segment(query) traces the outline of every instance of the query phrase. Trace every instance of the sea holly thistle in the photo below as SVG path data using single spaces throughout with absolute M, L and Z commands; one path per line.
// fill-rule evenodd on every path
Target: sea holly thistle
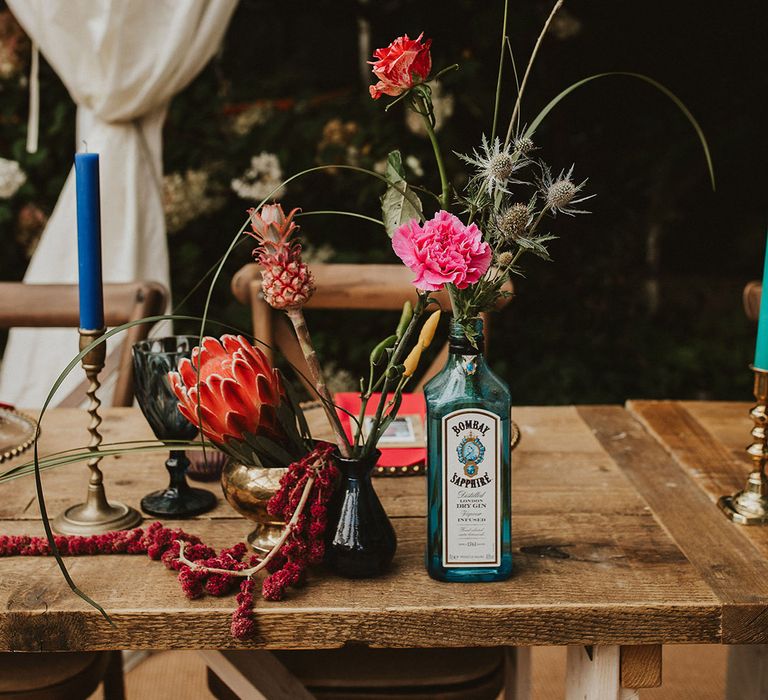
M 574 206 L 595 196 L 596 195 L 580 196 L 581 191 L 588 180 L 584 179 L 578 186 L 572 179 L 574 166 L 572 165 L 566 174 L 563 169 L 557 177 L 552 176 L 550 168 L 544 163 L 540 161 L 541 176 L 538 182 L 539 190 L 544 200 L 544 206 L 553 216 L 559 213 L 570 215 L 589 213 L 588 211 L 574 208 Z
M 390 186 L 382 200 L 385 225 L 393 241 L 393 247 L 405 264 L 416 272 L 415 285 L 422 290 L 448 289 L 455 319 L 463 326 L 468 339 L 473 340 L 472 319 L 482 312 L 493 308 L 501 297 L 505 296 L 504 283 L 513 274 L 521 275 L 520 259 L 527 252 L 545 260 L 552 260 L 547 246 L 557 236 L 544 228 L 546 219 L 562 214 L 571 215 L 589 213 L 578 205 L 594 196 L 582 192 L 587 180 L 577 183 L 573 178 L 573 166 L 553 177 L 551 168 L 540 158 L 533 160 L 532 155 L 537 148 L 533 138 L 535 131 L 549 112 L 574 89 L 599 77 L 622 75 L 636 78 L 654 86 L 674 102 L 693 126 L 701 142 L 711 175 L 712 169 L 708 146 L 700 127 L 686 107 L 666 88 L 646 76 L 628 73 L 603 73 L 583 79 L 563 90 L 534 118 L 528 127 L 522 127 L 522 100 L 533 64 L 552 21 L 563 4 L 563 0 L 556 1 L 533 48 L 521 81 L 515 72 L 516 97 L 504 140 L 498 134 L 505 63 L 511 50 L 507 33 L 508 4 L 505 0 L 501 35 L 497 82 L 490 136 L 481 134 L 479 146 L 467 154 L 455 154 L 471 168 L 464 191 L 456 191 L 448 178 L 441 147 L 436 135 L 430 84 L 453 65 L 431 76 L 430 39 L 422 41 L 423 33 L 414 41 L 405 35 L 374 53 L 373 72 L 379 81 L 369 89 L 375 100 L 386 94 L 393 97 L 386 110 L 401 102 L 421 117 L 432 145 L 441 184 L 441 192 L 434 195 L 440 205 L 435 219 L 415 215 L 409 223 L 402 198 L 390 189 L 395 183 L 407 188 L 400 168 L 387 175 Z M 454 229 L 474 227 L 489 252 L 488 265 L 467 284 L 456 284 L 456 279 L 466 280 L 469 276 L 457 273 L 467 265 L 467 242 L 446 234 L 445 227 L 426 225 L 439 218 L 442 222 L 455 213 L 462 215 L 465 221 L 457 220 Z M 425 220 L 424 228 L 413 234 L 418 254 L 398 243 L 398 234 L 391 228 L 397 223 L 413 232 Z
M 480 153 L 476 150 L 470 155 L 456 154 L 465 162 L 475 167 L 476 172 L 470 181 L 467 190 L 471 192 L 480 188 L 486 190 L 490 199 L 494 200 L 496 195 L 510 194 L 508 187 L 512 184 L 526 184 L 526 180 L 518 180 L 511 176 L 528 165 L 528 161 L 521 151 L 508 144 L 502 144 L 498 137 L 490 144 L 485 135 L 482 135 Z
M 503 140 L 495 133 L 496 113 L 491 137 L 481 134 L 479 147 L 468 154 L 455 154 L 471 168 L 466 186 L 460 192 L 454 190 L 448 178 L 440 144 L 435 133 L 435 121 L 430 84 L 437 76 L 431 77 L 430 39 L 422 42 L 422 34 L 414 41 L 406 35 L 374 53 L 373 70 L 379 81 L 370 90 L 375 100 L 385 94 L 395 98 L 386 109 L 401 102 L 421 117 L 432 145 L 442 190 L 435 195 L 440 207 L 432 219 L 425 220 L 420 200 L 418 212 L 408 196 L 414 189 L 407 183 L 399 151 L 391 152 L 387 164 L 387 189 L 382 199 L 382 217 L 396 253 L 415 274 L 414 285 L 424 292 L 448 289 L 455 319 L 461 324 L 470 343 L 476 343 L 473 319 L 483 312 L 494 308 L 500 299 L 510 293 L 503 286 L 512 274 L 523 274 L 517 262 L 526 251 L 546 260 L 551 260 L 546 244 L 556 236 L 539 230 L 546 215 L 583 213 L 572 206 L 588 198 L 580 193 L 585 183 L 575 184 L 571 178 L 573 168 L 553 179 L 549 166 L 540 160 L 534 162 L 530 157 L 536 147 L 529 133 L 519 133 L 519 104 L 524 86 L 520 87 L 507 138 Z M 467 218 L 464 222 L 450 211 L 453 205 Z

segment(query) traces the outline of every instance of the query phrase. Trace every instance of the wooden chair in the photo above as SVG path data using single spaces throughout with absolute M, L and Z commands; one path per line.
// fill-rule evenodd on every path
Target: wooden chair
M 289 698 L 298 700 L 495 700 L 507 682 L 511 688 L 519 686 L 505 661 L 505 650 L 497 648 L 443 649 L 378 649 L 363 647 L 350 647 L 341 649 L 302 651 L 243 651 L 201 652 L 208 665 L 208 688 L 217 700 L 234 700 L 245 697 Z M 509 692 L 506 697 L 525 697 Z
M 0 700 L 84 700 L 93 694 L 101 682 L 105 700 L 125 700 L 122 662 L 119 650 L 95 652 L 4 653 L 0 655 Z
M 122 659 L 119 651 L 82 653 L 61 653 L 43 652 L 39 654 L 0 653 L 0 700 L 86 700 L 102 682 L 105 700 L 124 700 Z M 0 327 L 78 327 L 78 291 L 76 285 L 32 285 L 3 282 L 0 286 Z M 145 317 L 163 314 L 169 297 L 164 287 L 155 283 L 138 283 L 108 284 L 104 287 L 105 322 L 112 327 Z M 130 406 L 133 401 L 131 346 L 148 336 L 150 325 L 140 324 L 125 332 L 119 351 L 108 354 L 103 376 L 118 372 L 113 397 L 113 406 Z M 86 381 L 62 401 L 61 406 L 78 406 L 85 396 Z
M 78 327 L 78 290 L 76 285 L 35 285 L 0 281 L 0 328 L 23 327 Z M 104 284 L 105 319 L 107 326 L 114 327 L 140 318 L 163 314 L 168 302 L 168 293 L 162 285 L 152 282 L 137 282 L 121 284 Z M 112 406 L 130 406 L 133 401 L 133 386 L 131 348 L 134 343 L 146 338 L 150 330 L 150 324 L 140 324 L 131 328 L 124 333 L 119 352 L 108 353 L 103 378 L 117 372 L 117 378 L 112 401 Z M 66 407 L 78 406 L 82 401 L 88 381 L 83 379 L 83 383 L 70 393 L 59 405 Z
M 743 292 L 743 301 L 745 312 L 748 318 L 755 321 L 758 319 L 762 287 L 761 283 L 757 281 L 753 281 L 746 285 Z
M 413 273 L 403 265 L 363 264 L 316 264 L 311 267 L 318 288 L 306 307 L 313 309 L 344 310 L 400 310 L 406 300 L 416 301 L 416 291 L 412 283 Z M 265 302 L 261 293 L 261 279 L 260 266 L 253 262 L 242 267 L 233 277 L 231 286 L 234 296 L 242 303 L 251 307 L 254 337 L 280 350 L 289 362 L 306 374 L 306 365 L 292 330 L 284 315 L 276 312 Z M 448 352 L 447 342 L 422 377 L 417 390 L 444 366 Z M 449 311 L 451 306 L 446 291 L 433 294 L 444 310 Z M 487 314 L 483 314 L 487 352 L 490 336 L 490 320 Z M 505 286 L 506 291 L 512 293 L 513 285 L 509 281 Z M 498 308 L 505 306 L 510 298 L 500 300 Z

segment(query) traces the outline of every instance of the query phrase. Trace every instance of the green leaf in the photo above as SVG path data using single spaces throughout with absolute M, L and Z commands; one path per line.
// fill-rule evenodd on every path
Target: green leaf
M 278 420 L 286 435 L 288 444 L 286 444 L 286 448 L 293 454 L 300 455 L 307 451 L 305 447 L 301 436 L 297 427 L 296 413 L 294 411 L 290 401 L 282 401 L 276 412 Z
M 249 434 L 245 434 L 244 439 L 253 450 L 265 466 L 276 467 L 286 467 L 294 462 L 294 458 L 284 448 L 273 441 L 265 437 Z
M 389 186 L 381 198 L 382 216 L 387 233 L 391 237 L 397 228 L 413 219 L 421 220 L 422 205 L 418 197 L 406 182 L 401 153 L 397 150 L 389 153 L 387 160 L 387 171 L 386 176 Z
M 664 94 L 674 103 L 687 119 L 695 131 L 703 149 L 710 177 L 713 190 L 715 190 L 715 178 L 712 160 L 709 147 L 701 126 L 683 102 L 668 88 L 655 80 L 643 74 L 628 72 L 605 72 L 590 76 L 574 83 L 561 92 L 547 104 L 535 118 L 525 132 L 524 137 L 530 138 L 549 112 L 566 96 L 578 88 L 598 78 L 620 76 L 636 78 L 649 84 Z
M 294 418 L 294 425 L 298 424 L 298 430 L 301 437 L 305 442 L 311 440 L 311 433 L 309 426 L 295 390 L 293 386 L 283 377 L 283 386 L 285 387 L 286 393 Z

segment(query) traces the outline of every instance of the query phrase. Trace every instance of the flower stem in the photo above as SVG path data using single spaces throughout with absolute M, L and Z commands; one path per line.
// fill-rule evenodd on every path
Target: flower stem
M 416 110 L 422 117 L 433 149 L 440 176 L 441 184 L 441 194 L 439 198 L 440 204 L 442 209 L 447 210 L 449 205 L 450 195 L 450 189 L 441 150 L 429 115 L 431 111 L 430 107 L 427 103 L 428 98 L 422 95 L 421 99 L 424 107 L 424 111 Z
M 302 309 L 299 307 L 286 310 L 286 314 L 292 323 L 303 354 L 308 366 L 310 374 L 316 390 L 320 398 L 331 428 L 334 434 L 339 451 L 343 457 L 347 458 L 351 456 L 351 448 L 336 411 L 325 380 L 320 363 L 313 345 L 306 323 Z
M 372 392 L 377 390 L 383 384 L 376 412 L 370 428 L 370 433 L 367 440 L 363 446 L 363 452 L 361 457 L 371 453 L 376 447 L 379 436 L 379 429 L 382 423 L 383 415 L 387 402 L 387 397 L 391 381 L 388 377 L 389 370 L 399 364 L 414 332 L 428 304 L 428 294 L 419 293 L 417 304 L 412 317 L 403 335 L 395 347 L 387 365 L 372 390 L 366 397 L 366 406 Z M 398 389 L 402 392 L 402 385 Z M 393 401 L 397 395 L 396 391 Z

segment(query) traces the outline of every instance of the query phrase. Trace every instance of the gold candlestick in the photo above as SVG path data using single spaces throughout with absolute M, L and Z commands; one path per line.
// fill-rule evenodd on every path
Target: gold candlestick
M 101 457 L 95 456 L 88 461 L 90 473 L 86 502 L 69 507 L 53 521 L 53 529 L 60 533 L 70 535 L 85 535 L 132 528 L 140 524 L 142 517 L 138 511 L 121 503 L 107 501 L 103 481 L 103 475 L 99 467 Z M 97 395 L 100 384 L 98 377 L 105 364 L 106 352 L 106 343 L 104 342 L 91 349 L 82 359 L 82 365 L 89 383 L 86 393 L 89 399 L 88 411 L 90 418 L 88 429 L 90 436 L 88 448 L 93 452 L 97 451 L 102 439 L 99 429 L 102 420 L 99 414 L 100 400 Z M 81 352 L 92 342 L 103 335 L 106 329 L 96 330 L 80 329 L 79 347 Z
M 768 370 L 752 367 L 754 374 L 754 395 L 757 403 L 750 412 L 754 425 L 751 432 L 754 441 L 746 449 L 753 462 L 755 470 L 749 475 L 745 489 L 731 496 L 724 496 L 719 499 L 718 505 L 733 522 L 744 525 L 768 524 L 768 478 L 765 471 L 768 460 Z

